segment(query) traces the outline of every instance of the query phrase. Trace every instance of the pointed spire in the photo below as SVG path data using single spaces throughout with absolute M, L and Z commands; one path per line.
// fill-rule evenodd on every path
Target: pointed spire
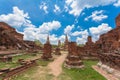
M 58 47 L 62 46 L 61 45 L 61 41 L 59 39 L 58 41 Z
M 49 38 L 49 34 L 48 33 L 46 44 L 50 44 Z
M 91 36 L 88 36 L 88 42 L 92 42 L 92 40 Z
M 68 37 L 66 33 L 65 42 L 66 44 L 68 41 Z

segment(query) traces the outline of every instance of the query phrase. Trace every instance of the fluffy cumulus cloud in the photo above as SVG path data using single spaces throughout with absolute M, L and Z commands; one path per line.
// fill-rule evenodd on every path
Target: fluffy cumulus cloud
M 35 39 L 39 40 L 44 43 L 47 37 L 50 32 L 51 31 L 59 29 L 61 27 L 61 23 L 58 21 L 51 21 L 53 22 L 48 22 L 44 23 L 37 28 L 35 27 L 31 27 L 25 28 L 23 34 L 24 32 L 24 39 L 26 40 L 30 40 L 34 41 Z M 48 36 L 50 36 L 50 41 L 54 44 L 56 44 L 58 39 L 58 37 L 54 34 Z
M 55 4 L 55 6 L 53 7 L 55 7 L 53 11 L 56 13 L 61 11 L 59 6 Z
M 105 11 L 103 10 L 99 10 L 101 11 L 95 11 L 91 13 L 93 14 L 85 18 L 85 21 L 89 21 L 87 20 L 92 19 L 94 21 L 99 22 L 97 21 L 102 21 L 104 19 L 108 18 L 108 16 L 103 14 Z
M 115 4 L 114 2 L 114 6 L 119 7 L 120 7 L 120 0 L 118 0 Z
M 101 6 L 105 6 L 111 4 L 112 4 L 118 0 L 96 0 L 98 1 L 90 0 L 85 1 L 83 0 L 66 0 L 65 3 L 66 3 L 65 7 L 66 11 L 70 12 L 68 13 L 74 15 L 75 16 L 79 16 L 82 11 L 86 8 L 89 8 Z
M 42 10 L 44 10 L 44 11 L 47 15 L 48 11 L 48 8 L 46 4 L 47 3 L 42 2 L 44 3 L 40 3 L 42 4 L 38 7 Z
M 88 31 L 89 30 L 86 30 L 82 31 L 77 31 L 73 33 L 72 32 L 72 36 L 77 36 L 76 41 L 78 44 L 85 44 L 87 42 L 87 38 L 89 34 Z
M 5 22 L 14 27 L 19 28 L 22 26 L 25 26 L 34 27 L 34 25 L 32 25 L 30 19 L 29 21 L 29 17 L 28 13 L 25 13 L 22 9 L 21 11 L 18 7 L 14 6 L 13 9 L 13 13 L 10 13 L 6 15 L 4 14 L 0 15 L 0 21 L 1 21 Z
M 97 27 L 93 27 L 89 28 L 89 30 L 93 38 L 92 37 L 93 41 L 94 41 L 98 40 L 100 35 L 105 33 L 111 30 L 112 29 L 108 24 L 104 23 L 103 23 Z
M 74 27 L 74 25 L 69 26 L 71 25 L 66 26 L 66 28 L 64 29 L 64 33 L 70 35 L 72 30 Z
M 56 30 L 61 27 L 61 23 L 58 21 L 53 21 L 51 22 L 43 23 L 39 28 L 39 29 L 41 33 L 49 33 L 49 31 Z

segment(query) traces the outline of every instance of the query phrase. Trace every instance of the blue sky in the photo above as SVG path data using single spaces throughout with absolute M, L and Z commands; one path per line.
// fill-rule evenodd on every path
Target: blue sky
M 99 36 L 107 32 L 116 26 L 115 23 L 115 18 L 120 12 L 120 0 L 96 0 L 98 1 L 90 0 L 53 0 L 55 1 L 49 0 L 4 0 L 0 0 L 0 21 L 3 21 L 7 23 L 13 27 L 16 28 L 17 31 L 23 34 L 24 34 L 24 39 L 27 40 L 33 40 L 37 39 L 44 43 L 48 34 L 50 35 L 50 40 L 52 44 L 57 44 L 57 41 L 60 40 L 63 42 L 66 34 L 68 35 L 70 41 L 75 41 L 79 44 L 83 44 L 87 41 L 87 37 L 90 35 L 91 35 L 94 42 L 99 39 Z

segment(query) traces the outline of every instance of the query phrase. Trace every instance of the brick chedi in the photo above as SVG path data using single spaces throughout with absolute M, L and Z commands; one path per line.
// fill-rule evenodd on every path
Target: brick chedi
M 94 42 L 92 41 L 92 37 L 90 36 L 88 36 L 88 39 L 84 47 L 85 49 L 85 55 L 88 56 L 96 56 L 97 55 L 95 51 L 96 51 L 95 48 Z
M 52 52 L 52 47 L 49 40 L 49 36 L 48 35 L 46 43 L 44 45 L 43 52 L 42 59 L 46 59 L 47 60 L 53 57 L 52 56 L 51 54 Z
M 64 63 L 65 67 L 72 68 L 83 68 L 84 66 L 82 60 L 81 62 L 81 57 L 79 56 L 76 42 L 69 42 L 68 47 L 68 55 L 65 61 L 65 65 Z
M 68 50 L 68 45 L 69 41 L 68 40 L 68 36 L 66 34 L 65 38 L 64 47 L 65 50 Z
M 57 55 L 61 55 L 60 48 L 61 43 L 59 39 L 58 44 L 58 45 L 56 49 L 55 50 L 55 54 Z
M 80 47 L 78 45 L 78 52 L 80 55 L 80 57 L 81 55 L 84 60 L 84 58 L 89 59 L 96 59 L 97 55 L 97 54 L 94 42 L 92 40 L 91 36 L 88 36 L 87 41 L 85 45 Z

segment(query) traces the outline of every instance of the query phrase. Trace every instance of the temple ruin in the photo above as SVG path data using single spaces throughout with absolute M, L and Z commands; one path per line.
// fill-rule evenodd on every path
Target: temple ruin
M 84 66 L 82 61 L 81 60 L 81 56 L 79 56 L 76 42 L 69 42 L 68 45 L 68 55 L 65 61 L 65 67 L 70 68 L 83 68 Z
M 61 55 L 60 49 L 61 45 L 60 39 L 59 41 L 58 39 L 58 44 L 56 48 L 55 49 L 55 54 L 57 55 Z
M 69 42 L 67 34 L 65 37 L 64 48 L 64 50 L 68 50 L 68 44 Z
M 51 56 L 52 51 L 52 47 L 49 40 L 49 36 L 48 35 L 46 43 L 44 45 L 43 52 L 42 59 L 48 60 L 48 59 L 52 58 L 52 54 Z

